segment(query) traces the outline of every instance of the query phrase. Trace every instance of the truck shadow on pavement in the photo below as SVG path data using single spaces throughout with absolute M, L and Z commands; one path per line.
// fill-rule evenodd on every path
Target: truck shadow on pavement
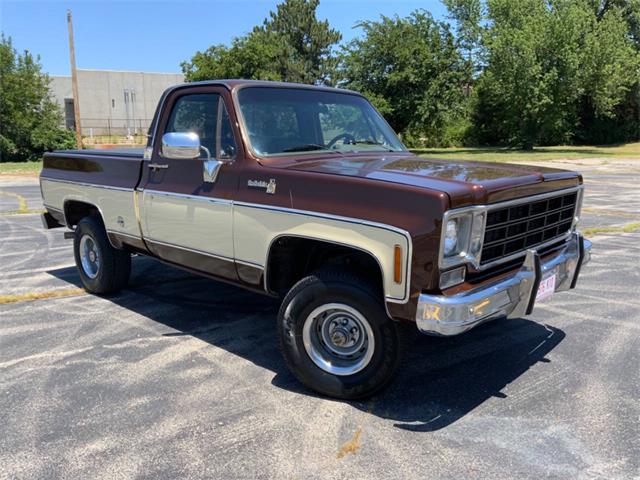
M 397 378 L 391 386 L 374 400 L 369 409 L 378 416 L 394 420 L 397 427 L 406 430 L 426 432 L 439 430 L 455 422 L 491 397 L 502 398 L 506 409 L 508 396 L 501 391 L 538 363 L 551 364 L 546 355 L 562 341 L 565 335 L 561 330 L 526 319 L 499 320 L 479 326 L 471 331 L 456 337 L 442 338 L 419 336 L 411 349 Z M 548 365 L 548 375 L 553 373 L 554 367 Z
M 513 319 L 488 323 L 458 337 L 440 338 L 418 335 L 396 378 L 389 387 L 369 400 L 347 403 L 370 414 L 394 421 L 397 428 L 418 432 L 436 431 L 455 422 L 491 397 L 508 398 L 501 390 L 539 363 L 549 363 L 545 356 L 561 342 L 565 335 L 561 330 L 526 319 Z M 192 275 L 145 258 L 136 258 L 129 288 L 120 294 L 104 298 L 112 302 L 173 330 L 159 334 L 166 337 L 190 335 L 276 373 L 271 383 L 276 387 L 304 395 L 318 396 L 298 383 L 287 369 L 276 345 L 275 320 L 279 304 L 274 299 L 245 291 L 239 288 Z M 75 267 L 52 270 L 51 275 L 80 286 Z

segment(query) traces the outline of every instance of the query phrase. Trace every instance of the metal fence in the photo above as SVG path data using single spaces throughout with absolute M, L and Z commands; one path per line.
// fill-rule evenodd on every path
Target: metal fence
M 81 117 L 80 123 L 83 137 L 120 136 L 133 136 L 146 135 L 153 119 L 138 118 L 134 119 L 118 118 L 103 118 L 101 119 Z M 67 128 L 74 128 L 73 122 L 70 126 L 67 122 Z

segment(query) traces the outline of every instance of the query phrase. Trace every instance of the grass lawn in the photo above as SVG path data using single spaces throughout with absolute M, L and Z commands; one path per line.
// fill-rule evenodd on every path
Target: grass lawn
M 476 148 L 466 147 L 423 149 L 412 149 L 413 152 L 423 157 L 500 162 L 507 162 L 521 160 L 530 161 L 568 159 L 599 158 L 624 158 L 640 160 L 640 143 L 631 143 L 613 146 L 565 146 L 537 147 L 530 151 L 501 148 Z M 0 163 L 0 175 L 37 175 L 42 168 L 42 161 L 35 162 L 6 162 Z
M 4 162 L 0 163 L 0 175 L 38 175 L 42 168 L 42 161 L 36 161 L 34 162 Z
M 486 161 L 508 162 L 520 160 L 527 161 L 594 158 L 624 158 L 640 160 L 640 143 L 630 143 L 621 145 L 603 146 L 565 146 L 537 147 L 530 151 L 502 148 L 467 148 L 463 147 L 455 148 L 413 149 L 411 150 L 419 156 L 435 158 Z

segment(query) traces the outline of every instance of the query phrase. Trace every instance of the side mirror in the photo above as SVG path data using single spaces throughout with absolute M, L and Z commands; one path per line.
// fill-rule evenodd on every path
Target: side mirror
M 161 154 L 164 158 L 173 159 L 194 159 L 200 157 L 201 147 L 199 137 L 196 133 L 190 132 L 171 132 L 163 135 L 161 149 Z

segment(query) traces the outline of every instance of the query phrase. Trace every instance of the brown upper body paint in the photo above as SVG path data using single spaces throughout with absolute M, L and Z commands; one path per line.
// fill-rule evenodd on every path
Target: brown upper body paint
M 151 159 L 143 159 L 142 152 L 131 153 L 78 151 L 56 152 L 45 155 L 42 177 L 47 178 L 134 189 L 161 189 L 177 193 L 274 206 L 365 220 L 394 226 L 409 233 L 414 244 L 411 262 L 410 301 L 406 304 L 387 304 L 391 315 L 396 318 L 414 319 L 416 300 L 421 291 L 438 291 L 438 254 L 443 215 L 446 210 L 476 204 L 488 204 L 576 186 L 583 182 L 578 173 L 554 169 L 517 165 L 431 159 L 419 157 L 409 152 L 316 153 L 263 157 L 254 154 L 242 130 L 234 98 L 238 90 L 250 86 L 300 88 L 325 88 L 266 82 L 238 81 L 221 81 L 181 85 L 168 90 L 161 99 L 151 130 L 149 145 L 152 149 Z M 160 157 L 160 140 L 174 103 L 182 95 L 195 93 L 218 93 L 224 101 L 229 114 L 237 147 L 235 161 L 223 166 L 215 183 L 204 183 L 202 175 L 202 160 L 173 160 Z M 273 178 L 277 183 L 276 194 L 269 195 L 263 190 L 248 186 L 250 180 L 270 182 Z M 238 280 L 237 273 L 227 271 L 210 273 L 228 280 Z M 170 165 L 167 170 L 153 171 L 147 165 L 154 162 Z M 463 284 L 454 290 L 459 291 L 467 287 Z M 151 255 L 159 255 L 152 247 Z

